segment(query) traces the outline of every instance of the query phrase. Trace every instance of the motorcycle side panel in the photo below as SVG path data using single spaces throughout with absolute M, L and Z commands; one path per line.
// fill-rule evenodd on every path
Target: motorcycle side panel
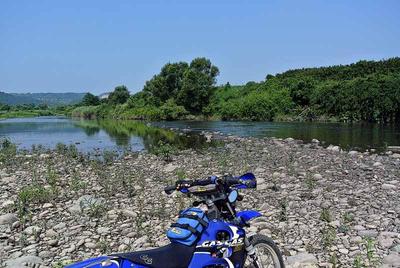
M 90 259 L 80 262 L 65 266 L 64 268 L 106 268 L 104 267 L 111 268 L 148 268 L 147 266 L 143 266 L 141 265 L 135 264 L 127 260 L 118 260 L 105 256 L 101 256 L 103 257 L 94 258 Z
M 244 230 L 234 225 L 231 225 L 223 221 L 215 220 L 209 222 L 208 228 L 203 232 L 202 236 L 198 242 L 196 247 L 196 251 L 193 256 L 189 268 L 201 268 L 216 265 L 220 265 L 220 267 L 233 268 L 238 268 L 242 267 L 245 254 L 244 242 L 243 244 L 245 234 Z M 228 241 L 222 242 L 217 240 L 217 232 L 224 231 L 228 233 L 230 237 Z M 223 257 L 219 258 L 212 255 L 210 252 L 217 249 L 224 248 L 226 252 Z

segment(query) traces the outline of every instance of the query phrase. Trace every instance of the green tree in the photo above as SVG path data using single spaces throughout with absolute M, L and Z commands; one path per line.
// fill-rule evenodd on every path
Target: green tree
M 182 83 L 182 89 L 178 92 L 177 99 L 177 104 L 185 107 L 185 109 L 192 113 L 197 114 L 202 112 L 203 108 L 207 106 L 210 100 L 210 97 L 214 88 L 216 82 L 216 78 L 219 73 L 219 71 L 217 67 L 211 64 L 211 60 L 204 58 L 196 58 L 191 62 L 189 67 L 184 73 Z
M 100 104 L 100 100 L 99 97 L 94 95 L 90 93 L 86 93 L 83 98 L 81 102 L 81 105 L 86 106 L 95 106 Z
M 115 105 L 118 104 L 122 104 L 126 102 L 130 96 L 129 92 L 126 86 L 122 85 L 121 86 L 117 86 L 114 90 L 109 96 L 108 99 L 110 103 Z
M 150 93 L 153 97 L 152 101 L 154 101 L 156 105 L 160 105 L 166 101 L 171 98 L 176 98 L 176 97 L 182 86 L 183 74 L 187 69 L 189 65 L 185 62 L 180 62 L 176 63 L 168 63 L 162 67 L 161 72 L 153 77 L 151 80 L 147 81 L 144 87 L 143 91 Z

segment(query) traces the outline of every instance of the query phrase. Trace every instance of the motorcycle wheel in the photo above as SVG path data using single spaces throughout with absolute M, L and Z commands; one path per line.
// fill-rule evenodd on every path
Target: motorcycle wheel
M 277 268 L 285 268 L 283 260 L 282 255 L 279 249 L 273 241 L 273 240 L 263 235 L 256 234 L 248 238 L 250 242 L 255 248 L 256 252 L 256 260 L 253 260 L 249 255 L 246 260 L 244 267 L 247 268 L 266 268 L 270 267 Z

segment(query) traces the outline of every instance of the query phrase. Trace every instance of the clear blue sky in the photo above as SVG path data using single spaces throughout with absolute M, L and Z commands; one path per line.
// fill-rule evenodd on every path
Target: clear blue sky
M 92 0 L 39 1 L 0 0 L 0 91 L 13 92 L 86 92 L 101 93 L 123 83 L 133 92 L 141 90 L 145 81 L 150 79 L 166 62 L 189 61 L 196 56 L 205 56 L 220 68 L 219 84 L 228 82 L 235 84 L 263 80 L 268 73 L 273 74 L 296 68 L 350 63 L 362 59 L 379 59 L 400 56 L 400 1 L 378 1 L 372 0 L 314 1 L 250 0 L 246 1 L 226 0 L 202 0 L 161 1 L 144 0 L 108 1 Z

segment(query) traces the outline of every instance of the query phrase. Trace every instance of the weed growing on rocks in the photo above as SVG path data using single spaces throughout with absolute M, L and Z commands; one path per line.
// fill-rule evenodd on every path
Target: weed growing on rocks
M 89 217 L 96 218 L 100 218 L 104 216 L 107 210 L 107 206 L 104 203 L 100 202 L 92 202 L 88 201 L 87 204 L 88 204 L 87 209 L 87 214 Z M 84 209 L 81 203 L 81 207 L 82 213 Z
M 335 228 L 326 226 L 322 231 L 322 244 L 325 249 L 327 249 L 332 246 L 336 238 L 336 232 Z
M 111 247 L 110 249 L 109 243 L 108 241 L 104 239 L 100 239 L 98 243 L 97 242 L 97 246 L 102 254 L 106 254 L 111 252 Z
M 177 169 L 176 171 L 176 175 L 179 180 L 182 180 L 186 178 L 187 176 L 184 170 L 182 169 Z
M 118 154 L 114 151 L 104 150 L 102 154 L 103 162 L 107 165 L 109 165 L 113 163 L 114 161 L 118 156 Z
M 329 261 L 332 265 L 332 268 L 336 268 L 338 264 L 338 258 L 336 252 L 335 252 L 329 257 Z
M 280 208 L 279 221 L 284 222 L 282 221 L 287 221 L 288 217 L 287 216 L 288 203 L 286 199 L 284 199 L 280 201 Z
M 353 263 L 353 267 L 356 268 L 360 268 L 364 267 L 362 263 L 361 256 L 359 255 L 357 256 L 356 256 Z
M 350 223 L 354 221 L 354 214 L 353 214 L 349 212 L 345 212 L 343 215 L 343 219 L 344 223 Z
M 9 139 L 5 138 L 0 140 L 0 162 L 5 164 L 4 165 L 8 168 L 12 166 L 17 152 L 17 148 L 15 144 L 10 141 Z
M 317 184 L 317 180 L 314 178 L 310 176 L 307 176 L 305 182 L 305 186 L 306 184 L 307 189 L 311 191 L 315 189 Z
M 82 179 L 79 175 L 79 173 L 75 170 L 73 170 L 71 175 L 70 186 L 73 191 L 78 192 L 81 190 L 83 190 L 83 193 L 85 193 L 88 185 L 88 183 L 82 180 Z
M 327 208 L 322 208 L 321 212 L 320 217 L 321 220 L 329 223 L 330 222 L 332 221 L 332 217 L 329 209 Z

